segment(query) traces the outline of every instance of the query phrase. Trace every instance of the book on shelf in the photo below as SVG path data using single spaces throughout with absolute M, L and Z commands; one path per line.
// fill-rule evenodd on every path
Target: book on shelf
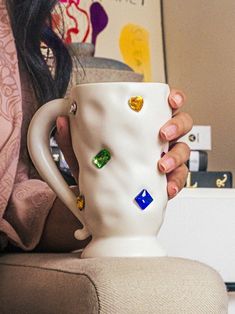
M 185 187 L 190 188 L 232 188 L 233 184 L 233 182 L 232 173 L 228 171 L 189 171 Z
M 59 170 L 66 182 L 70 185 L 76 185 L 76 182 L 72 175 L 72 174 L 66 161 L 65 160 L 64 156 L 56 143 L 57 142 L 51 141 L 51 151 L 53 159 Z

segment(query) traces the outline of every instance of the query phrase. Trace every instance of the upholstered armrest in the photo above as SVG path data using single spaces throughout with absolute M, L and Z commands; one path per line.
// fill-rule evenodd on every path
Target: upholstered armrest
M 181 314 L 185 313 L 190 314 L 220 314 L 227 313 L 227 296 L 224 284 L 217 272 L 203 264 L 185 259 L 164 257 L 158 258 L 98 258 L 80 260 L 76 254 L 30 254 L 10 254 L 0 256 L 0 314 L 44 313 L 69 314 L 77 313 L 82 314 L 120 314 L 137 313 Z

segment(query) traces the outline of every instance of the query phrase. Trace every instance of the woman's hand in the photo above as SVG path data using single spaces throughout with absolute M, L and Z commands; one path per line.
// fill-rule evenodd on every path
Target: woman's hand
M 182 107 L 185 101 L 185 97 L 183 93 L 176 90 L 172 90 L 169 97 L 169 103 L 173 111 L 173 117 L 160 129 L 160 136 L 163 141 L 170 141 L 170 149 L 158 162 L 159 169 L 162 173 L 166 173 L 168 182 L 167 187 L 169 198 L 173 198 L 183 187 L 185 183 L 188 171 L 188 170 L 185 164 L 189 157 L 190 151 L 187 145 L 183 143 L 178 143 L 174 144 L 174 141 L 188 132 L 189 132 L 192 127 L 192 118 L 187 114 L 177 110 Z M 66 160 L 75 179 L 77 179 L 79 170 L 78 164 L 72 148 L 70 131 L 67 117 L 57 117 L 57 130 L 56 139 L 59 146 L 63 153 Z
M 181 91 L 175 90 L 171 90 L 168 101 L 170 106 L 173 110 L 173 116 L 160 130 L 160 136 L 163 141 L 170 141 L 170 148 L 168 152 L 159 160 L 158 165 L 159 170 L 167 175 L 167 185 L 168 195 L 169 199 L 173 198 L 184 186 L 187 176 L 188 170 L 185 163 L 188 159 L 190 154 L 190 150 L 188 146 L 184 143 L 174 143 L 178 138 L 184 135 L 190 131 L 192 127 L 193 123 L 192 118 L 188 114 L 183 112 L 179 112 L 178 109 L 182 107 L 185 101 L 185 95 Z

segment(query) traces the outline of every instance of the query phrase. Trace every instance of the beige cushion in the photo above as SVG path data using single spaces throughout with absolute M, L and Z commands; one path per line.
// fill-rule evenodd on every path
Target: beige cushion
M 200 263 L 183 259 L 163 257 L 159 258 L 99 258 L 80 260 L 76 254 L 30 254 L 12 254 L 0 256 L 0 314 L 32 314 L 36 313 L 59 314 L 67 313 L 92 314 L 96 313 L 105 314 L 132 314 L 144 313 L 149 314 L 153 313 L 166 314 L 220 314 L 227 313 L 227 296 L 225 286 L 220 277 L 214 270 Z

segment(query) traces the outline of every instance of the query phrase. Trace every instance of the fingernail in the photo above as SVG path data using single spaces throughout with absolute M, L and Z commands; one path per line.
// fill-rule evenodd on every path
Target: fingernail
M 179 191 L 179 188 L 175 185 L 171 185 L 170 188 L 170 193 L 171 197 L 173 197 L 177 195 Z
M 59 116 L 56 121 L 56 126 L 58 134 L 59 132 L 60 134 L 63 128 L 61 121 L 62 120 Z
M 182 95 L 178 94 L 173 94 L 175 95 L 171 96 L 171 98 L 177 107 L 177 108 L 181 107 L 183 103 L 183 99 Z
M 166 157 L 164 156 L 159 162 L 159 167 L 162 172 L 168 172 L 174 169 L 175 165 L 175 163 L 174 159 L 170 157 Z
M 166 140 L 169 140 L 174 139 L 177 133 L 177 126 L 175 125 L 170 125 L 166 127 L 162 129 L 161 128 L 161 133 Z

